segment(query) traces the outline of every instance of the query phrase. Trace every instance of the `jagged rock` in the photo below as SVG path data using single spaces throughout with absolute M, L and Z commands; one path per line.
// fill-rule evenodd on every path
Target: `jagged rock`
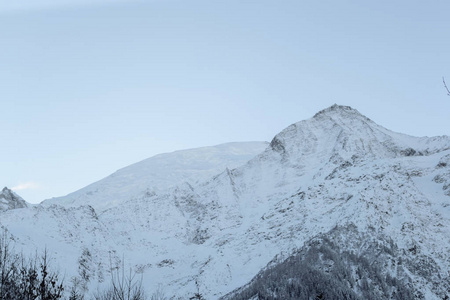
M 25 200 L 24 200 L 19 196 L 11 190 L 6 187 L 4 187 L 0 194 L 0 211 L 4 211 L 13 209 L 24 208 L 28 207 L 28 206 Z

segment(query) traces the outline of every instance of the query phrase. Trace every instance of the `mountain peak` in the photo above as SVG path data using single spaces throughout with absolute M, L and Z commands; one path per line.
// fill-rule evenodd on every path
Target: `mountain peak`
M 450 139 L 430 139 L 414 137 L 393 132 L 377 124 L 352 107 L 335 104 L 316 113 L 313 118 L 293 124 L 288 127 L 275 136 L 270 145 L 275 152 L 282 154 L 283 158 L 291 157 L 294 162 L 309 156 L 320 158 L 325 161 L 329 159 L 338 157 L 345 160 L 357 157 L 361 158 L 365 157 L 382 158 L 414 155 L 427 155 L 450 148 Z M 306 159 L 311 162 L 315 159 Z
M 315 114 L 313 118 L 317 118 L 319 116 L 332 113 L 349 113 L 356 114 L 362 116 L 364 116 L 358 112 L 360 111 L 358 111 L 349 106 L 335 104 L 331 106 L 320 111 Z
M 9 195 L 13 194 L 13 191 L 7 187 L 5 186 L 2 190 L 2 192 L 0 193 L 0 197 L 2 197 L 1 195 Z
M 28 207 L 28 206 L 24 199 L 23 199 L 7 187 L 4 187 L 1 193 L 0 194 L 0 211 L 2 211 L 19 208 L 24 208 Z

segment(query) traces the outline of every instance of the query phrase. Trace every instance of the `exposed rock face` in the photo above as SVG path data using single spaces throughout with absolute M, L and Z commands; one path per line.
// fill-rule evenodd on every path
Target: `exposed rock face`
M 20 208 L 24 208 L 28 207 L 27 203 L 19 196 L 11 190 L 6 187 L 4 187 L 0 194 L 0 211 L 4 211 L 14 209 Z

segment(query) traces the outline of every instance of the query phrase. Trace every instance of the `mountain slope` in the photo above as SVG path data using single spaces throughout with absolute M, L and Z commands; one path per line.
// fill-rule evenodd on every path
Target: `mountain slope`
M 254 299 L 281 299 L 286 300 L 313 299 L 408 299 L 423 298 L 425 295 L 413 285 L 413 276 L 420 273 L 432 281 L 434 276 L 443 288 L 439 296 L 445 298 L 445 291 L 450 285 L 449 278 L 442 278 L 438 272 L 438 268 L 430 261 L 418 259 L 411 251 L 406 255 L 400 251 L 392 238 L 379 234 L 373 230 L 363 233 L 359 232 L 353 224 L 345 226 L 337 226 L 325 234 L 320 234 L 307 242 L 287 258 L 279 255 L 270 262 L 267 267 L 260 271 L 249 284 L 222 297 L 223 300 Z M 353 246 L 349 252 L 349 245 Z
M 179 151 L 157 155 L 119 170 L 107 177 L 84 188 L 63 197 L 54 198 L 44 201 L 44 205 L 58 204 L 67 207 L 75 207 L 81 205 L 90 205 L 99 211 L 115 206 L 144 192 L 153 194 L 180 183 L 187 182 L 194 183 L 200 180 L 205 179 L 216 174 L 227 168 L 234 168 L 246 162 L 261 152 L 267 147 L 268 143 L 264 142 L 241 142 L 239 143 L 230 143 L 207 147 Z
M 439 299 L 447 295 L 450 261 L 450 137 L 418 138 L 392 132 L 376 124 L 352 108 L 335 105 L 316 114 L 313 118 L 291 125 L 276 136 L 264 151 L 243 165 L 234 169 L 227 168 L 221 173 L 197 183 L 185 183 L 154 193 L 141 192 L 123 201 L 120 206 L 114 206 L 97 213 L 92 207 L 64 208 L 55 204 L 33 208 L 19 214 L 13 211 L 2 212 L 0 223 L 8 228 L 22 247 L 45 245 L 54 250 L 53 257 L 68 267 L 68 275 L 77 276 L 77 262 L 85 249 L 92 253 L 89 286 L 94 290 L 103 279 L 108 277 L 109 261 L 119 264 L 123 259 L 136 270 L 143 273 L 145 286 L 152 291 L 161 283 L 174 299 L 188 299 L 199 289 L 206 299 L 217 299 L 247 283 L 276 256 L 289 257 L 302 249 L 315 237 L 328 236 L 337 225 L 344 242 L 335 242 L 338 248 L 349 252 L 360 253 L 365 240 L 377 241 L 382 244 L 389 238 L 392 243 L 396 260 L 419 262 L 404 265 L 405 278 L 392 271 L 392 266 L 383 266 L 379 274 L 411 279 L 412 291 L 420 290 L 425 299 Z M 426 266 L 434 266 L 431 276 Z

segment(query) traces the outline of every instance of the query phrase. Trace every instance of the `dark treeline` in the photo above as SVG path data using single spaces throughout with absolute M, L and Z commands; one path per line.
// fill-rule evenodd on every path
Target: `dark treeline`
M 78 300 L 84 300 L 86 291 L 82 287 L 79 280 L 72 280 L 68 283 L 63 280 L 57 272 L 53 271 L 50 265 L 48 255 L 46 250 L 40 255 L 28 258 L 24 255 L 15 251 L 13 237 L 4 229 L 0 234 L 0 300 L 55 300 L 59 299 Z M 104 291 L 100 291 L 89 297 L 89 299 L 100 300 L 141 300 L 148 299 L 143 288 L 140 279 L 133 273 L 125 274 L 124 270 L 116 269 L 111 275 L 111 282 L 108 288 Z M 167 300 L 162 291 L 156 291 L 149 299 L 154 300 Z
M 15 253 L 11 245 L 11 238 L 5 230 L 0 236 L 0 300 L 22 299 L 31 300 L 38 299 L 47 300 L 60 299 L 63 295 L 64 288 L 62 283 L 57 274 L 49 270 L 49 262 L 46 250 L 41 256 L 37 256 L 27 259 L 24 255 Z
M 302 299 L 308 300 L 331 299 L 365 300 L 386 299 L 424 299 L 420 291 L 415 290 L 411 281 L 404 269 L 408 262 L 402 262 L 401 253 L 393 241 L 384 237 L 375 238 L 371 235 L 363 235 L 357 232 L 356 227 L 352 226 L 337 227 L 327 234 L 321 235 L 311 240 L 294 254 L 285 259 L 275 259 L 248 284 L 223 297 L 222 300 L 270 300 L 281 299 L 285 300 Z M 410 270 L 414 267 L 409 264 Z M 348 249 L 358 249 L 353 251 Z

